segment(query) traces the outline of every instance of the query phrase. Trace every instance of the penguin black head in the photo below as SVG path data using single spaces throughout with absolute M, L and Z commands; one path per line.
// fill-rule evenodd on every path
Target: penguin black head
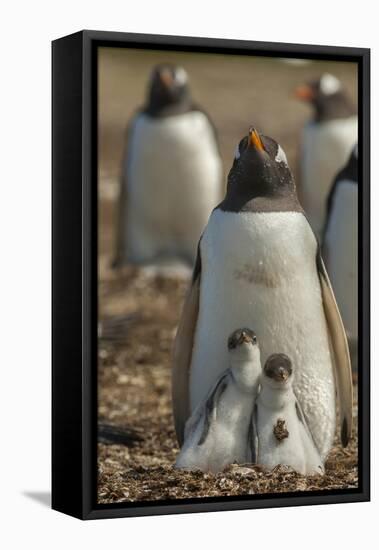
M 298 99 L 310 103 L 314 109 L 314 122 L 323 122 L 335 119 L 346 118 L 356 114 L 356 110 L 347 95 L 339 79 L 332 74 L 326 73 L 319 78 L 313 80 L 303 85 L 299 86 L 295 89 L 295 95 Z
M 255 332 L 247 328 L 236 329 L 229 337 L 228 340 L 228 349 L 233 350 L 245 344 L 254 346 L 258 344 L 257 338 Z
M 290 199 L 298 205 L 295 184 L 292 174 L 288 165 L 286 156 L 280 145 L 272 138 L 259 134 L 257 130 L 251 127 L 248 135 L 243 138 L 236 147 L 234 161 L 228 177 L 227 195 L 219 207 L 223 210 L 230 211 L 248 210 L 250 201 L 254 200 L 257 208 L 275 209 L 273 202 L 277 199 Z
M 186 110 L 189 106 L 190 96 L 187 72 L 181 67 L 168 64 L 162 64 L 154 67 L 149 84 L 147 105 L 146 112 L 152 116 L 168 116 L 172 114 L 177 114 Z
M 293 372 L 292 367 L 291 361 L 287 355 L 283 354 L 272 354 L 266 361 L 263 371 L 264 375 L 268 378 L 280 384 L 286 383 L 291 377 Z

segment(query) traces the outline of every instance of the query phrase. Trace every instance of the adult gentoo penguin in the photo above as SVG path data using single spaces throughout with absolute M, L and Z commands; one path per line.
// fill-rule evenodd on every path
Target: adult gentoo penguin
M 146 105 L 133 118 L 129 126 L 126 152 L 123 162 L 121 188 L 116 233 L 116 251 L 114 265 L 121 265 L 127 261 L 142 264 L 161 260 L 178 258 L 193 264 L 196 254 L 197 241 L 212 209 L 220 201 L 222 186 L 222 163 L 213 126 L 205 112 L 195 105 L 191 99 L 187 74 L 183 68 L 169 65 L 159 65 L 154 68 L 149 85 Z
M 325 219 L 327 198 L 334 178 L 338 172 L 348 159 L 351 149 L 357 140 L 358 124 L 356 109 L 348 97 L 340 82 L 335 76 L 325 73 L 318 79 L 298 87 L 294 92 L 297 98 L 307 102 L 312 106 L 314 114 L 312 120 L 304 126 L 301 138 L 300 165 L 300 175 L 301 179 L 300 196 L 302 205 L 317 236 L 321 237 Z
M 342 442 L 345 446 L 350 438 L 352 415 L 352 393 L 350 360 L 344 328 L 315 237 L 298 201 L 294 181 L 283 150 L 275 141 L 251 129 L 248 136 L 239 143 L 229 175 L 226 196 L 212 214 L 201 238 L 191 286 L 185 302 L 175 341 L 173 372 L 173 397 L 174 415 L 178 439 L 182 444 L 185 421 L 228 365 L 228 357 L 222 344 L 236 326 L 253 326 L 260 342 L 262 362 L 279 349 L 292 358 L 295 372 L 294 390 L 301 404 L 319 451 L 324 457 L 331 447 L 335 430 L 335 378 L 339 397 Z
M 256 335 L 253 331 L 244 327 L 233 332 L 228 339 L 229 367 L 218 379 L 204 400 L 198 404 L 185 426 L 185 441 L 175 464 L 175 468 L 198 469 L 205 471 L 219 472 L 230 463 L 256 462 L 255 439 L 251 431 L 251 419 L 261 373 L 260 353 Z
M 350 352 L 353 368 L 357 367 L 358 314 L 358 149 L 355 145 L 346 166 L 337 174 L 328 199 L 327 218 L 324 231 L 323 246 L 323 254 L 347 334 L 350 348 Z
M 264 366 L 260 382 L 261 388 L 254 408 L 253 419 L 257 441 L 254 445 L 253 450 L 257 449 L 257 463 L 271 469 L 280 464 L 290 466 L 298 472 L 304 475 L 320 474 L 324 473 L 323 463 L 308 426 L 300 404 L 297 399 L 292 388 L 293 372 L 291 361 L 285 354 L 273 354 L 267 360 Z

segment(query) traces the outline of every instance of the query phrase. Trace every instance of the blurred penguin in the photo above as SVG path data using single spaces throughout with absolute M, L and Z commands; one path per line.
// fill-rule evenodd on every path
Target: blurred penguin
M 207 114 L 193 103 L 189 89 L 187 72 L 181 67 L 165 64 L 156 66 L 151 74 L 146 105 L 136 113 L 129 125 L 126 153 L 123 160 L 121 187 L 116 233 L 116 248 L 114 267 L 120 266 L 127 262 L 138 264 L 151 264 L 180 259 L 192 266 L 196 255 L 197 242 L 212 210 L 220 200 L 222 189 L 222 165 L 215 130 Z
M 342 86 L 341 82 L 333 75 L 325 73 L 318 79 L 298 87 L 295 91 L 296 98 L 309 102 L 313 108 L 313 119 L 305 125 L 302 135 L 300 162 L 301 185 L 299 190 L 300 200 L 307 214 L 310 224 L 320 239 L 325 221 L 327 199 L 333 180 L 337 173 L 347 161 L 352 148 L 357 140 L 358 122 L 356 110 Z
M 327 219 L 324 230 L 323 253 L 347 334 L 348 338 L 353 369 L 357 367 L 358 314 L 358 148 L 355 146 L 345 167 L 339 172 L 334 181 L 327 204 Z

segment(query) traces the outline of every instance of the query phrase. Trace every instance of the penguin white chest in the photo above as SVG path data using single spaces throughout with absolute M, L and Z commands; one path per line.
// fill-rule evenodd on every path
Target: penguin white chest
M 355 182 L 347 181 L 340 181 L 334 193 L 332 206 L 329 216 L 325 238 L 325 245 L 327 252 L 326 259 L 328 271 L 345 327 L 350 337 L 354 339 L 358 337 L 358 218 L 358 187 Z
M 258 395 L 256 411 L 256 426 L 258 441 L 258 457 L 257 462 L 271 469 L 280 464 L 290 466 L 298 472 L 304 475 L 320 474 L 323 470 L 322 461 L 306 428 L 298 417 L 296 411 L 296 399 L 291 390 L 288 394 L 282 397 L 283 404 L 279 408 L 276 403 L 278 390 L 272 390 L 269 405 Z M 266 400 L 269 392 L 265 393 Z
M 195 253 L 197 241 L 213 207 L 218 203 L 221 191 L 222 165 L 211 126 L 207 118 L 203 113 L 196 111 L 163 118 L 152 118 L 146 115 L 139 115 L 134 124 L 126 169 L 128 190 L 127 203 L 127 232 L 129 255 L 133 260 L 144 261 L 162 253 L 174 255 L 181 252 L 192 259 Z
M 190 394 L 192 410 L 204 396 L 219 375 L 227 367 L 227 353 L 226 344 L 228 335 L 238 327 L 245 326 L 254 330 L 260 343 L 262 363 L 273 353 L 287 353 L 294 365 L 294 388 L 302 405 L 312 431 L 321 447 L 331 445 L 335 428 L 335 388 L 319 280 L 316 267 L 316 255 L 317 243 L 307 221 L 301 213 L 288 212 L 272 213 L 236 213 L 224 212 L 219 209 L 213 212 L 201 242 L 201 256 L 202 264 L 199 312 L 191 364 Z

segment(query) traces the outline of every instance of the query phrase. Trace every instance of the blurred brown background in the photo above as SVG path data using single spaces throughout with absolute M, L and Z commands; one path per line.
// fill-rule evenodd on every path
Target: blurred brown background
M 311 115 L 310 108 L 294 99 L 291 93 L 297 85 L 328 71 L 340 78 L 354 100 L 357 96 L 357 66 L 349 63 L 325 62 L 297 63 L 265 58 L 102 48 L 99 57 L 99 237 L 99 366 L 98 370 L 99 422 L 102 426 L 111 425 L 124 434 L 123 442 L 100 439 L 98 449 L 98 500 L 102 503 L 196 497 L 346 488 L 358 486 L 356 421 L 352 441 L 346 449 L 342 449 L 337 443 L 327 460 L 325 477 L 304 477 L 287 469 L 264 473 L 257 467 L 243 468 L 233 467 L 215 476 L 207 473 L 177 471 L 172 468 L 178 449 L 173 425 L 170 387 L 172 346 L 187 282 L 181 278 L 158 276 L 132 266 L 117 272 L 110 269 L 113 247 L 113 217 L 117 196 L 126 125 L 136 109 L 144 103 L 147 81 L 154 64 L 169 62 L 183 66 L 188 71 L 193 97 L 210 115 L 218 131 L 224 166 L 225 180 L 233 159 L 235 146 L 252 125 L 281 143 L 296 176 L 297 159 L 301 128 Z
M 236 144 L 247 133 L 249 126 L 254 125 L 261 132 L 272 137 L 282 145 L 296 178 L 297 155 L 301 128 L 311 115 L 310 107 L 293 98 L 293 90 L 299 84 L 309 79 L 316 78 L 326 71 L 340 78 L 353 100 L 357 100 L 357 67 L 356 63 L 291 60 L 285 62 L 277 58 L 272 58 L 195 53 L 155 51 L 115 48 L 99 48 L 99 173 L 101 205 L 100 230 L 100 252 L 106 254 L 112 244 L 111 222 L 112 212 L 112 203 L 117 194 L 119 173 L 124 144 L 126 125 L 137 108 L 144 103 L 147 84 L 152 67 L 156 64 L 167 62 L 181 65 L 188 72 L 193 99 L 207 111 L 217 128 L 226 178 L 232 162 Z

